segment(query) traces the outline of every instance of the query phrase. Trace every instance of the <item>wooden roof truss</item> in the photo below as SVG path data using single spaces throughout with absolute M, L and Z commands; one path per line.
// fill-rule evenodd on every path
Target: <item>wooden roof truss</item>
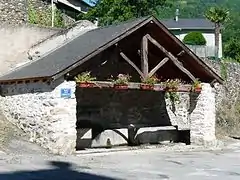
M 161 44 L 148 34 L 146 34 L 146 35 L 142 37 L 141 46 L 141 52 L 140 50 L 141 58 L 141 69 L 138 68 L 136 64 L 135 64 L 122 52 L 120 52 L 120 56 L 134 68 L 143 79 L 145 79 L 152 76 L 165 64 L 169 61 L 173 61 L 171 62 L 184 73 L 193 81 L 197 80 L 196 79 L 192 73 L 186 69 L 183 65 L 178 59 L 178 58 L 174 56 L 171 52 L 167 51 Z M 150 42 L 157 47 L 160 51 L 164 53 L 166 57 L 159 62 L 152 70 L 149 70 L 148 59 L 148 52 L 149 54 L 148 47 L 148 43 Z M 185 53 L 186 52 L 182 51 L 178 53 L 178 57 Z

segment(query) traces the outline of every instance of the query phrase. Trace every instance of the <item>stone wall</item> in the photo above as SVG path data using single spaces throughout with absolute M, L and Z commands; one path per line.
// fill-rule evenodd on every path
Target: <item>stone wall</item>
M 169 99 L 165 99 L 164 93 L 158 92 L 144 92 L 135 90 L 118 92 L 112 89 L 83 89 L 77 88 L 77 102 L 75 96 L 75 82 L 66 82 L 62 80 L 49 84 L 41 82 L 36 83 L 22 84 L 3 85 L 1 89 L 3 97 L 0 98 L 0 108 L 9 121 L 16 125 L 27 133 L 31 135 L 31 141 L 35 142 L 54 153 L 65 154 L 71 153 L 75 151 L 77 136 L 77 129 L 82 138 L 90 137 L 92 146 L 98 146 L 102 144 L 101 137 L 108 139 L 112 132 L 107 133 L 104 129 L 111 129 L 115 128 L 120 134 L 124 132 L 124 136 L 114 136 L 113 139 L 117 137 L 118 141 L 126 143 L 127 132 L 125 132 L 128 125 L 133 124 L 140 128 L 141 131 L 148 131 L 143 133 L 137 132 L 149 138 L 150 136 L 157 140 L 164 139 L 163 134 L 171 138 L 176 139 L 175 129 L 171 129 L 173 133 L 168 134 L 167 131 L 163 133 L 159 127 L 164 126 L 171 127 L 178 126 L 180 130 L 191 129 L 191 139 L 193 143 L 198 143 L 212 142 L 215 138 L 215 99 L 213 88 L 208 84 L 203 84 L 203 90 L 201 94 L 191 93 L 179 93 L 180 97 L 180 102 L 173 105 Z M 61 88 L 71 88 L 71 98 L 65 98 L 61 97 Z M 142 127 L 151 127 L 154 126 L 158 128 L 154 129 L 145 129 Z M 85 120 L 91 121 L 91 127 Z M 102 130 L 105 134 L 98 136 Z M 140 138 L 141 142 L 145 142 L 147 140 Z M 112 144 L 117 143 L 111 139 Z M 84 133 L 78 129 L 84 129 Z M 157 135 L 150 131 L 156 131 Z M 100 125 L 102 129 L 98 129 Z M 126 128 L 124 129 L 116 129 L 118 128 Z M 92 130 L 90 133 L 88 129 Z
M 192 111 L 190 115 L 190 125 L 191 123 L 190 130 L 190 137 L 191 143 L 197 144 L 204 145 L 214 144 L 216 139 L 215 134 L 215 121 L 216 117 L 215 98 L 215 89 L 210 86 L 210 84 L 204 83 L 202 85 L 202 90 L 199 96 L 197 97 L 193 97 L 192 101 L 196 102 L 196 104 Z
M 217 73 L 225 78 L 225 81 L 223 85 L 216 84 L 218 85 L 214 86 L 216 87 L 216 102 L 217 108 L 218 110 L 221 106 L 225 105 L 226 101 L 229 102 L 231 102 L 231 104 L 236 104 L 236 103 L 239 99 L 238 100 L 240 85 L 240 65 L 239 63 L 231 62 L 225 62 L 221 63 L 218 61 L 214 61 L 206 59 L 205 58 L 205 62 L 217 72 Z
M 204 60 L 220 74 L 226 79 L 223 85 L 216 84 L 218 85 L 215 86 L 216 92 L 216 113 L 217 111 L 216 118 L 216 134 L 221 137 L 224 136 L 239 137 L 240 135 L 239 129 L 240 129 L 239 117 L 240 115 L 240 90 L 239 92 L 240 86 L 240 64 L 235 62 L 225 62 L 221 63 L 216 61 Z
M 63 79 L 49 85 L 44 83 L 15 84 L 3 86 L 2 89 L 3 94 L 7 94 L 12 96 L 0 97 L 0 108 L 2 112 L 7 118 L 11 122 L 16 125 L 32 137 L 30 140 L 39 144 L 43 147 L 49 149 L 52 153 L 66 154 L 71 153 L 75 150 L 76 138 L 76 130 L 75 126 L 76 122 L 76 111 L 75 88 L 75 82 L 63 82 Z M 71 98 L 61 98 L 61 88 L 71 88 Z M 17 93 L 17 95 L 13 95 Z
M 33 6 L 39 9 L 45 9 L 49 6 L 48 5 L 47 1 L 41 0 L 30 0 L 32 1 L 26 0 L 0 0 L 0 24 L 12 24 L 16 25 L 21 24 L 25 24 L 27 21 L 27 11 L 28 3 L 31 2 L 32 2 Z

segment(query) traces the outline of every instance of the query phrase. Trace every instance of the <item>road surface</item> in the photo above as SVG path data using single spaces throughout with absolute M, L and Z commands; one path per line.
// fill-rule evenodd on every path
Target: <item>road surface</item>
M 150 180 L 157 179 L 185 180 L 206 180 L 210 179 L 225 180 L 240 180 L 240 143 L 235 143 L 229 150 L 220 150 L 204 152 L 165 152 L 160 149 L 144 149 L 132 151 L 114 152 L 109 152 L 98 154 L 83 154 L 72 156 L 67 156 L 63 157 L 59 156 L 55 156 L 43 153 L 38 153 L 37 149 L 31 152 L 11 153 L 0 153 L 0 180 L 68 180 L 101 179 L 105 180 L 118 179 L 146 179 Z

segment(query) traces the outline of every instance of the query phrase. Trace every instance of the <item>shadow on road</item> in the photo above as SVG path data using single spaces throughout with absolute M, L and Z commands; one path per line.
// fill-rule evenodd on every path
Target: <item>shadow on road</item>
M 114 180 L 113 178 L 87 173 L 75 171 L 71 169 L 71 164 L 66 162 L 52 161 L 49 163 L 54 167 L 51 169 L 42 170 L 34 171 L 18 171 L 10 173 L 3 174 L 2 172 L 0 175 L 0 180 Z

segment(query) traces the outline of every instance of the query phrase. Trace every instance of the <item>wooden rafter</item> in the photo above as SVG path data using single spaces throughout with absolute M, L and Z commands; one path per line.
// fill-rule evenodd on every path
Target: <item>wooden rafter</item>
M 148 75 L 149 70 L 148 61 L 148 40 L 146 36 L 145 35 L 142 39 L 141 50 L 141 67 L 143 74 L 143 78 L 146 78 Z
M 144 78 L 144 75 L 141 71 L 128 57 L 122 52 L 120 52 L 120 56 L 126 61 L 137 71 L 140 76 Z
M 183 49 L 182 51 L 180 51 L 177 55 L 178 57 L 182 56 L 185 52 Z
M 191 73 L 191 72 L 186 69 L 182 64 L 182 63 L 178 61 L 178 59 L 170 52 L 169 52 L 161 45 L 153 38 L 148 34 L 144 36 L 146 37 L 146 38 L 157 47 L 168 57 L 169 57 L 172 62 L 183 72 L 193 81 L 197 80 L 196 79 Z
M 160 63 L 158 64 L 149 72 L 148 76 L 150 77 L 154 75 L 157 71 L 159 69 L 167 62 L 168 62 L 169 58 L 167 57 L 165 57 L 162 61 L 158 62 Z

